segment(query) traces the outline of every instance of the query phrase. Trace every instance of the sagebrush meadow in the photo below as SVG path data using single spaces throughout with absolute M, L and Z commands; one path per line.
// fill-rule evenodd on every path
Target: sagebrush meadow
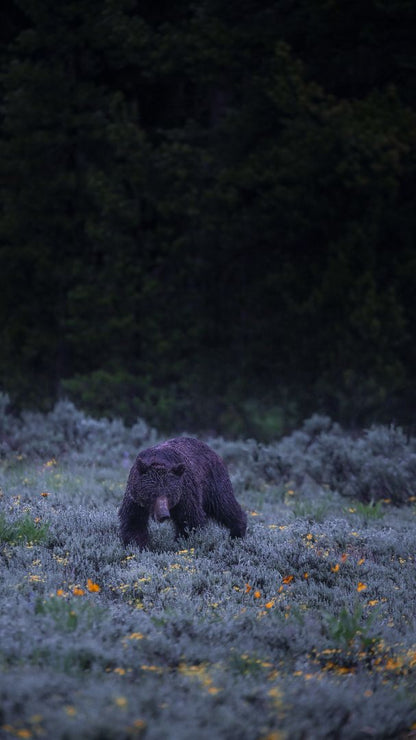
M 310 738 L 411 738 L 416 728 L 415 540 L 416 528 L 416 442 L 395 428 L 375 427 L 353 439 L 327 418 L 314 417 L 288 438 L 265 446 L 252 441 L 207 440 L 226 462 L 237 498 L 248 514 L 247 538 L 234 541 L 215 523 L 176 542 L 170 523 L 152 524 L 151 549 L 123 548 L 119 537 L 117 511 L 124 492 L 129 468 L 138 450 L 156 442 L 159 435 L 142 421 L 129 429 L 120 422 L 91 419 L 68 403 L 59 403 L 50 414 L 24 414 L 20 419 L 7 413 L 7 397 L 0 398 L 1 466 L 0 569 L 0 736 L 5 738 L 112 739 L 144 738 L 282 740 Z

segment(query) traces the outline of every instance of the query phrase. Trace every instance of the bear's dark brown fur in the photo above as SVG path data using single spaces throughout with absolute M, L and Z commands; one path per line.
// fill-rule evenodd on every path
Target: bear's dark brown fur
M 149 543 L 148 523 L 150 515 L 159 522 L 170 518 L 174 523 L 177 536 L 185 536 L 193 529 L 203 527 L 206 523 L 208 518 L 212 518 L 229 529 L 231 537 L 244 537 L 246 530 L 246 515 L 235 498 L 230 480 L 224 463 L 207 444 L 192 438 L 181 437 L 172 439 L 140 452 L 130 472 L 124 497 L 119 512 L 121 538 L 125 546 L 132 541 L 142 549 Z

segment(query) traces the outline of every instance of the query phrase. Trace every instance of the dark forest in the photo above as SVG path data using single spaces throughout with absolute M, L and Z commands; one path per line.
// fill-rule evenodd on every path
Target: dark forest
M 256 0 L 152 2 L 129 0 L 5 0 L 1 8 L 0 261 L 0 388 L 9 394 L 13 408 L 50 408 L 58 398 L 69 398 L 92 414 L 123 417 L 129 424 L 141 415 L 161 430 L 192 429 L 265 438 L 282 433 L 313 412 L 326 413 L 351 428 L 377 422 L 414 425 L 416 361 L 416 44 L 416 4 L 411 0 Z

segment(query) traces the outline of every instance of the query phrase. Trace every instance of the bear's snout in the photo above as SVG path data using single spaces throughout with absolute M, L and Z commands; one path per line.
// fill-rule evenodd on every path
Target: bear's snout
M 154 519 L 158 522 L 162 522 L 170 518 L 170 514 L 169 510 L 168 501 L 166 496 L 161 496 L 156 499 L 154 510 Z

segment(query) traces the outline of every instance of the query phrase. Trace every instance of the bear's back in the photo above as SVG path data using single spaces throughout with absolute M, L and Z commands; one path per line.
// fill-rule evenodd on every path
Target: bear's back
M 215 452 L 205 443 L 197 439 L 190 437 L 176 437 L 163 442 L 145 450 L 139 453 L 139 458 L 145 463 L 151 465 L 160 465 L 168 468 L 181 463 L 185 465 L 187 473 L 193 477 L 196 482 L 200 482 L 216 472 L 217 471 L 225 468 L 224 464 Z

